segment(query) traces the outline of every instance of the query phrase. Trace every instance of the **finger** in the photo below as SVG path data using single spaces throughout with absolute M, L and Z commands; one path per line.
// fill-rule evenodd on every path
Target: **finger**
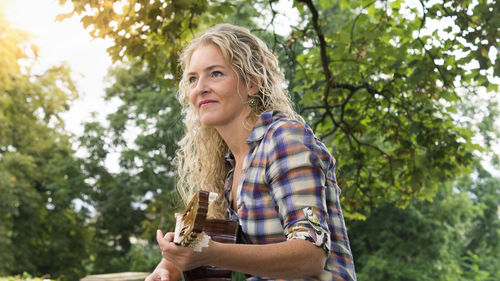
M 161 230 L 157 230 L 157 233 L 156 238 L 159 245 L 162 250 L 163 252 L 163 250 L 166 246 L 168 242 L 167 243 L 163 237 L 163 234 Z
M 157 231 L 157 236 L 156 234 L 157 237 L 157 241 L 158 239 L 158 238 L 162 238 L 163 236 L 163 234 L 161 230 L 159 228 Z
M 182 215 L 179 213 L 174 213 L 175 220 L 176 219 L 177 219 Z
M 162 251 L 166 251 L 170 246 L 171 250 L 174 245 L 175 247 L 175 243 L 173 242 L 175 234 L 173 232 L 169 232 L 163 236 L 163 234 L 160 229 L 157 232 L 157 241 Z
M 169 232 L 165 234 L 164 239 L 168 241 L 169 242 L 173 242 L 175 237 L 175 233 L 173 232 Z

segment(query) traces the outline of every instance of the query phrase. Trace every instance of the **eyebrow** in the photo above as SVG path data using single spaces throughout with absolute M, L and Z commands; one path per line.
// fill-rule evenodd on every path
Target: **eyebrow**
M 207 72 L 213 70 L 211 69 L 220 68 L 224 68 L 224 66 L 220 65 L 213 65 L 206 67 L 203 71 L 203 72 Z M 190 72 L 186 74 L 189 76 L 191 76 L 196 74 L 196 72 Z

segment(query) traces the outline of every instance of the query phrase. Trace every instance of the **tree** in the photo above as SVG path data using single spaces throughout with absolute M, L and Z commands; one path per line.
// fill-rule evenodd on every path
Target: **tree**
M 500 275 L 500 218 L 498 214 L 500 203 L 499 180 L 486 171 L 478 160 L 475 164 L 475 173 L 471 176 L 464 176 L 450 184 L 441 184 L 438 193 L 431 201 L 413 201 L 404 209 L 398 208 L 392 203 L 386 203 L 374 209 L 367 217 L 366 221 L 355 221 L 351 223 L 349 231 L 353 253 L 356 261 L 358 280 L 460 280 L 492 280 L 497 280 Z
M 477 85 L 473 80 L 486 79 L 487 75 L 482 75 L 481 68 L 485 70 L 495 66 L 490 61 L 477 69 L 467 70 L 466 65 L 483 55 L 470 51 L 470 44 L 475 44 L 476 38 L 461 26 L 454 36 L 446 37 L 437 32 L 429 33 L 425 25 L 433 20 L 444 20 L 456 14 L 463 16 L 474 9 L 467 0 L 460 5 L 452 1 L 435 3 L 420 1 L 420 6 L 412 7 L 402 1 L 381 1 L 369 2 L 357 1 L 321 2 L 321 7 L 311 1 L 299 1 L 310 11 L 309 24 L 297 37 L 313 34 L 315 42 L 309 52 L 299 55 L 297 59 L 303 70 L 294 77 L 305 86 L 294 89 L 303 92 L 304 114 L 309 117 L 317 131 L 339 157 L 339 179 L 346 199 L 343 205 L 350 211 L 370 209 L 380 201 L 388 200 L 403 206 L 408 203 L 410 198 L 432 198 L 440 183 L 453 178 L 473 162 L 472 151 L 479 148 L 471 143 L 472 132 L 456 125 L 452 117 L 459 98 L 456 88 L 462 86 L 473 87 Z M 496 3 L 484 3 L 487 12 L 475 28 L 488 32 L 487 48 L 498 41 L 498 23 L 491 21 Z M 339 15 L 338 20 L 324 22 L 328 14 Z M 463 58 L 458 59 L 454 52 L 462 52 Z M 444 9 L 448 12 L 437 12 Z
M 476 97 L 473 103 L 463 102 L 458 107 L 463 114 L 459 125 L 475 131 L 477 136 L 481 136 L 483 151 L 475 158 L 472 173 L 464 175 L 450 182 L 440 184 L 437 195 L 430 201 L 421 201 L 413 200 L 406 209 L 397 208 L 394 203 L 386 203 L 370 212 L 365 221 L 353 221 L 349 230 L 354 255 L 359 280 L 497 280 L 500 275 L 500 222 L 499 209 L 500 203 L 499 178 L 489 173 L 484 167 L 489 166 L 498 171 L 498 157 L 492 149 L 493 145 L 499 141 L 499 130 L 493 126 L 500 116 L 497 109 L 498 104 L 487 97 Z
M 452 186 L 448 184 L 446 188 L 442 187 L 432 202 L 428 201 L 412 201 L 405 209 L 399 208 L 391 203 L 383 204 L 373 210 L 367 217 L 366 221 L 358 221 L 352 222 L 349 229 L 350 239 L 355 242 L 351 244 L 356 263 L 356 269 L 358 280 L 399 280 L 404 281 L 417 280 L 421 281 L 440 280 L 460 280 L 461 270 L 461 257 L 463 246 L 468 239 L 468 230 L 472 227 L 475 214 L 479 210 L 471 201 L 465 193 L 455 194 L 450 193 Z
M 220 16 L 231 11 L 229 1 L 177 1 L 173 0 L 161 1 L 135 0 L 122 2 L 117 0 L 105 1 L 77 1 L 59 0 L 61 5 L 71 1 L 74 9 L 66 14 L 59 15 L 58 19 L 62 20 L 76 14 L 82 15 L 81 20 L 84 27 L 90 29 L 90 34 L 96 38 L 112 38 L 116 43 L 107 50 L 115 61 L 126 57 L 139 59 L 147 63 L 152 74 L 162 78 L 169 87 L 175 87 L 174 80 L 178 77 L 177 55 L 183 43 L 192 38 L 197 29 L 213 21 L 220 21 Z M 165 74 L 171 74 L 171 77 L 165 77 Z
M 130 263 L 125 250 L 131 247 L 124 237 L 137 236 L 151 240 L 153 229 L 169 225 L 176 200 L 173 196 L 173 168 L 169 162 L 174 155 L 176 141 L 182 132 L 177 124 L 182 120 L 174 98 L 178 80 L 177 51 L 199 31 L 220 22 L 230 22 L 246 26 L 265 40 L 278 56 L 286 76 L 288 88 L 300 112 L 337 158 L 338 180 L 343 192 L 342 199 L 360 280 L 493 280 L 498 270 L 498 238 L 496 210 L 498 205 L 497 180 L 486 175 L 478 164 L 477 151 L 488 151 L 488 145 L 479 146 L 472 141 L 473 137 L 485 132 L 486 143 L 499 137 L 493 133 L 491 120 L 481 123 L 479 132 L 456 116 L 474 116 L 475 109 L 462 107 L 484 87 L 489 91 L 498 90 L 491 77 L 499 77 L 498 49 L 500 20 L 495 15 L 500 7 L 497 1 L 354 1 L 294 0 L 293 5 L 300 15 L 289 34 L 281 35 L 276 32 L 278 17 L 287 12 L 277 9 L 277 1 L 157 1 L 139 0 L 117 1 L 59 1 L 73 3 L 73 10 L 59 19 L 81 14 L 83 26 L 90 28 L 92 36 L 111 38 L 115 44 L 108 50 L 115 60 L 126 64 L 112 71 L 113 85 L 107 92 L 107 98 L 117 97 L 124 102 L 117 112 L 108 116 L 109 126 L 91 122 L 82 139 L 90 154 L 86 169 L 96 183 L 96 193 L 92 197 L 101 214 L 94 227 L 106 233 L 102 235 L 102 245 L 116 240 L 108 253 L 120 257 L 122 266 Z M 121 151 L 122 171 L 117 174 L 108 173 L 102 163 L 111 150 Z M 143 229 L 135 231 L 131 225 L 118 223 L 120 214 L 142 222 Z M 123 136 L 133 127 L 137 137 L 128 142 Z M 482 175 L 479 182 L 472 184 L 470 173 Z M 490 105 L 488 111 L 495 115 L 498 105 Z M 131 206 L 144 203 L 145 210 Z M 107 208 L 106 203 L 124 208 Z
M 462 257 L 463 280 L 483 280 L 492 281 L 497 279 L 500 275 L 500 220 L 499 216 L 500 196 L 498 189 L 500 185 L 500 178 L 494 177 L 481 166 L 478 163 L 476 170 L 477 174 L 477 178 L 465 177 L 456 185 L 463 188 L 472 195 L 479 211 L 473 219 L 474 225 L 469 231 L 469 238 L 464 246 Z
M 476 99 L 474 105 L 466 103 L 461 107 L 461 112 L 467 112 L 469 116 L 475 116 L 476 118 L 465 119 L 464 125 L 474 129 L 477 135 L 481 137 L 484 150 L 481 156 L 475 161 L 473 173 L 469 176 L 465 176 L 458 180 L 455 186 L 457 190 L 468 194 L 479 210 L 473 220 L 473 226 L 468 232 L 468 239 L 464 245 L 462 257 L 463 280 L 496 280 L 500 275 L 500 189 L 500 178 L 491 174 L 485 167 L 487 165 L 495 171 L 500 171 L 498 159 L 499 154 L 493 150 L 494 145 L 498 145 L 500 133 L 499 128 L 494 126 L 500 116 L 498 108 L 498 103 L 489 99 L 485 100 Z
M 17 274 L 26 271 L 36 275 L 49 274 L 53 277 L 59 277 L 63 280 L 73 280 L 85 274 L 84 263 L 86 257 L 89 232 L 84 225 L 87 214 L 85 209 L 75 210 L 74 199 L 81 198 L 88 186 L 84 183 L 85 176 L 81 173 L 79 160 L 74 158 L 69 136 L 64 130 L 64 124 L 59 114 L 67 110 L 71 101 L 76 97 L 76 90 L 69 76 L 70 70 L 64 65 L 51 67 L 42 73 L 32 73 L 31 68 L 37 57 L 37 48 L 29 43 L 29 36 L 25 32 L 11 28 L 0 8 L 0 53 L 3 61 L 0 67 L 0 169 L 0 208 L 0 274 Z
M 472 185 L 470 177 L 464 177 L 453 185 L 441 186 L 437 194 L 432 201 L 412 201 L 407 208 L 401 209 L 390 203 L 383 204 L 372 211 L 365 221 L 353 221 L 349 230 L 353 254 L 355 258 L 358 280 L 430 280 L 497 280 L 500 275 L 500 263 L 498 257 L 500 236 L 498 210 L 500 196 L 495 190 L 498 186 L 498 178 L 494 178 L 483 172 Z M 460 192 L 452 191 L 454 187 L 463 187 Z M 471 197 L 472 192 L 475 196 Z
M 111 85 L 106 91 L 106 100 L 118 99 L 122 102 L 117 111 L 107 116 L 107 124 L 92 122 L 85 124 L 85 132 L 79 139 L 81 147 L 89 153 L 84 159 L 86 172 L 94 189 L 89 195 L 92 204 L 95 208 L 96 214 L 90 226 L 94 229 L 96 234 L 92 248 L 92 257 L 93 265 L 90 269 L 92 273 L 114 272 L 133 268 L 145 271 L 152 270 L 159 259 L 159 255 L 152 256 L 147 260 L 137 258 L 139 253 L 152 247 L 141 243 L 143 239 L 155 245 L 156 228 L 173 230 L 174 225 L 173 214 L 182 210 L 182 202 L 175 191 L 175 169 L 173 162 L 178 142 L 183 133 L 182 117 L 180 115 L 180 107 L 175 94 L 176 88 L 171 86 L 170 80 L 174 81 L 172 73 L 159 77 L 153 75 L 148 61 L 132 59 L 117 64 L 107 73 Z M 120 172 L 112 173 L 104 164 L 111 151 L 118 151 L 120 155 Z M 253 7 L 240 4 L 237 15 L 231 17 L 241 21 L 249 14 L 258 15 Z M 129 238 L 134 238 L 141 242 L 131 245 Z M 150 63 L 160 63 L 156 60 Z
M 499 73 L 498 63 L 487 55 L 498 46 L 499 20 L 494 16 L 499 7 L 496 1 L 446 1 L 440 2 L 422 1 L 418 3 L 398 1 L 321 1 L 299 0 L 293 2 L 302 17 L 286 38 L 275 36 L 275 45 L 283 49 L 280 53 L 295 69 L 286 72 L 290 90 L 300 98 L 299 109 L 338 159 L 338 179 L 344 194 L 343 199 L 347 217 L 362 218 L 364 212 L 386 200 L 405 206 L 411 198 L 432 198 L 441 182 L 449 180 L 462 173 L 472 164 L 473 151 L 479 148 L 471 143 L 472 132 L 456 125 L 452 117 L 459 99 L 455 88 L 462 86 L 473 90 L 477 86 L 484 86 L 491 90 L 497 89 L 488 77 Z M 77 14 L 86 14 L 82 19 L 83 26 L 91 26 L 93 36 L 110 38 L 116 43 L 109 50 L 115 59 L 132 58 L 146 62 L 153 77 L 166 78 L 165 86 L 174 88 L 178 73 L 176 62 L 176 51 L 200 29 L 221 21 L 223 12 L 235 11 L 251 2 L 207 1 L 135 1 L 129 0 L 119 10 L 117 1 L 89 2 L 73 1 L 74 10 L 61 18 Z M 267 19 L 271 26 L 277 13 L 272 0 L 255 3 L 263 15 L 272 15 Z M 444 36 L 442 31 L 432 29 L 427 25 L 440 20 L 453 21 L 442 29 L 452 36 Z M 467 67 L 477 61 L 478 67 Z
M 93 183 L 93 191 L 88 194 L 97 213 L 91 226 L 96 230 L 96 244 L 93 249 L 94 261 L 93 273 L 111 272 L 129 269 L 134 261 L 128 257 L 132 246 L 129 239 L 133 237 L 139 240 L 144 239 L 153 243 L 157 228 L 173 229 L 174 223 L 173 212 L 182 208 L 179 197 L 174 193 L 175 187 L 173 180 L 173 159 L 178 142 L 182 133 L 182 123 L 179 112 L 180 108 L 173 93 L 148 79 L 150 73 L 134 64 L 117 66 L 108 73 L 114 84 L 106 90 L 106 99 L 119 98 L 123 103 L 116 112 L 108 116 L 109 125 L 105 126 L 96 122 L 85 123 L 85 134 L 80 137 L 81 146 L 85 148 L 89 154 L 85 161 L 85 170 Z M 111 151 L 120 151 L 120 173 L 110 173 L 104 164 L 107 154 Z M 116 258 L 111 263 L 105 262 Z

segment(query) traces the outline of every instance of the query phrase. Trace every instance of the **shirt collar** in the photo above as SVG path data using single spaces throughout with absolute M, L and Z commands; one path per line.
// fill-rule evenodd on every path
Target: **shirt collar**
M 251 132 L 246 142 L 251 146 L 256 142 L 260 141 L 268 130 L 270 125 L 277 120 L 282 119 L 287 117 L 286 114 L 280 111 L 274 110 L 275 111 L 270 111 L 262 113 Z
M 277 120 L 287 118 L 287 114 L 277 110 L 262 113 L 260 116 L 246 141 L 249 146 L 253 147 L 262 139 L 269 128 L 269 126 Z M 226 162 L 231 166 L 234 166 L 234 156 L 230 150 L 226 153 L 225 158 Z

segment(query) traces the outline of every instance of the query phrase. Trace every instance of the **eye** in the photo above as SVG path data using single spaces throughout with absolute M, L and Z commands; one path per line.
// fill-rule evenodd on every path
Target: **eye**
M 213 76 L 211 77 L 219 77 L 223 75 L 222 72 L 218 71 L 213 71 L 211 75 Z
M 193 76 L 192 77 L 188 77 L 188 80 L 189 84 L 194 84 L 192 83 L 196 82 L 197 78 Z

